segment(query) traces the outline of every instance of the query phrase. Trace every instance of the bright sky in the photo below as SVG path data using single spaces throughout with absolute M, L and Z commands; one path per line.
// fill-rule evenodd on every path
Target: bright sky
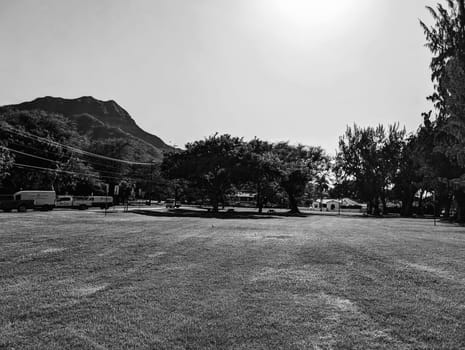
M 126 109 L 141 127 L 173 145 L 183 146 L 186 142 L 200 139 L 216 132 L 251 138 L 255 136 L 270 141 L 287 141 L 322 146 L 332 154 L 337 147 L 338 137 L 343 134 L 347 124 L 373 125 L 398 121 L 410 131 L 414 131 L 422 120 L 420 113 L 430 108 L 425 98 L 432 90 L 429 67 L 430 53 L 424 46 L 425 39 L 417 18 L 431 19 L 424 6 L 437 4 L 432 0 L 109 0 L 0 0 L 0 105 L 17 103 L 48 95 L 72 98 L 88 95 L 104 100 L 113 99 Z

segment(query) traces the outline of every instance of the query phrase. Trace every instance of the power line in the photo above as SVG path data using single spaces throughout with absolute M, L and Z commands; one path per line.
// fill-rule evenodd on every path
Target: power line
M 106 168 L 114 170 L 119 170 L 118 166 L 114 165 L 106 164 L 100 161 L 94 160 L 76 158 L 77 160 L 100 167 Z M 44 149 L 39 149 L 35 147 L 33 147 L 29 145 L 21 144 L 17 142 L 13 142 L 9 141 L 8 143 L 22 148 L 26 148 L 30 150 L 44 152 L 48 154 L 46 155 L 57 155 L 52 152 L 48 150 Z M 71 159 L 70 157 L 68 160 Z
M 40 170 L 44 170 L 50 172 L 59 172 L 74 175 L 80 175 L 90 177 L 94 177 L 99 178 L 99 176 L 85 173 L 81 173 L 77 172 L 64 170 L 60 169 L 55 169 L 42 167 L 25 164 L 19 163 L 15 163 L 14 162 L 13 167 L 26 168 Z
M 24 156 L 35 158 L 40 160 L 47 161 L 58 165 L 62 164 L 58 161 L 53 160 L 46 158 L 34 155 L 24 152 L 20 151 L 4 146 L 0 146 L 0 148 L 2 148 L 10 151 L 16 153 L 20 154 Z M 137 181 L 145 181 L 145 179 L 139 178 L 131 178 L 124 176 L 122 176 L 119 172 L 104 170 L 94 170 L 100 173 L 100 177 L 108 177 L 110 176 L 104 175 L 101 174 L 104 173 L 116 175 L 121 175 L 118 177 L 111 177 L 112 178 L 116 178 L 121 179 L 119 178 L 133 179 Z M 63 171 L 65 170 L 47 168 L 54 171 Z M 84 173 L 83 173 L 71 172 L 77 174 L 88 175 Z M 28 164 L 26 165 L 32 167 L 32 165 Z M 97 177 L 99 176 L 95 176 L 93 177 Z
M 64 170 L 60 169 L 55 169 L 36 166 L 29 165 L 27 164 L 16 163 L 12 166 L 21 168 L 32 169 L 50 172 L 59 172 L 68 174 L 73 175 L 78 175 L 86 177 L 91 177 L 100 179 L 101 178 L 105 178 L 121 180 L 140 181 L 151 183 L 150 182 L 156 183 L 157 182 L 147 180 L 142 178 L 132 178 L 121 176 L 119 177 L 103 175 L 94 175 L 90 174 Z
M 133 162 L 100 155 L 85 151 L 71 146 L 67 146 L 57 142 L 23 131 L 12 128 L 2 128 L 6 131 L 28 139 L 31 139 L 45 144 L 70 150 L 74 153 L 83 156 L 95 157 L 107 161 L 123 163 L 129 165 L 148 165 L 153 166 L 153 163 Z M 31 169 L 48 172 L 56 172 L 78 176 L 88 177 L 100 179 L 112 179 L 134 181 L 140 181 L 148 183 L 157 183 L 152 180 L 148 180 L 144 178 L 138 178 L 123 176 L 121 173 L 113 171 L 93 169 L 101 175 L 96 175 L 74 171 L 36 166 L 28 164 L 17 163 L 12 166 L 25 169 Z M 59 165 L 62 162 L 28 153 L 0 145 L 0 147 L 20 155 L 33 158 L 40 160 L 45 161 Z M 116 169 L 118 167 L 96 161 L 98 160 L 81 159 L 77 158 L 76 160 L 86 163 L 94 164 L 100 167 Z M 25 145 L 15 142 L 10 142 L 18 146 L 27 148 L 31 150 L 46 152 L 48 154 L 52 154 L 52 152 L 46 149 L 39 149 L 29 145 Z M 104 175 L 103 173 L 120 176 L 116 176 Z M 68 162 L 72 159 L 69 157 L 67 161 Z
M 30 157 L 46 161 L 51 162 L 58 164 L 60 163 L 60 162 L 53 160 L 30 154 L 20 151 L 12 149 L 8 147 L 2 146 L 0 146 L 3 149 L 5 149 L 15 153 Z
M 30 133 L 25 131 L 23 131 L 9 127 L 2 127 L 3 130 L 14 134 L 41 142 L 54 146 L 59 147 L 65 148 L 75 153 L 76 153 L 88 156 L 107 160 L 131 165 L 152 166 L 152 163 L 138 162 L 129 161 L 105 156 L 82 150 L 72 146 L 64 145 L 55 141 L 44 138 Z
M 53 160 L 30 154 L 20 151 L 12 149 L 8 147 L 2 146 L 0 146 L 1 148 L 26 156 L 42 160 L 50 162 L 57 164 L 61 164 L 60 162 Z M 101 172 L 113 174 L 118 174 L 117 172 L 107 171 L 98 171 L 99 173 Z M 49 168 L 50 170 L 57 171 L 65 171 L 63 170 L 57 169 L 53 169 Z M 75 173 L 78 174 L 85 174 L 83 173 Z M 27 166 L 31 166 L 32 168 L 32 164 Z
M 2 148 L 18 154 L 20 154 L 29 157 L 35 158 L 41 160 L 46 161 L 60 165 L 61 164 L 63 164 L 61 162 L 38 156 L 30 154 L 20 151 L 12 149 L 8 147 L 2 146 L 0 146 Z M 95 170 L 98 171 L 100 173 L 107 173 L 114 174 L 118 174 L 118 172 L 102 170 Z

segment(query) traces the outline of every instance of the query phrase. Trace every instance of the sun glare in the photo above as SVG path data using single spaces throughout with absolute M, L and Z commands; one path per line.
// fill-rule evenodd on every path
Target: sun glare
M 330 1 L 320 0 L 265 0 L 259 2 L 262 6 L 262 10 L 268 23 L 268 28 L 274 31 L 277 37 L 281 37 L 288 42 L 298 42 L 312 40 L 324 40 L 332 36 L 341 34 L 352 25 L 358 22 L 357 20 L 369 6 L 371 0 L 334 0 Z
M 320 0 L 270 0 L 270 5 L 277 15 L 291 24 L 303 27 L 311 27 L 331 24 L 334 25 L 334 23 L 344 19 L 344 15 L 348 15 L 349 10 L 353 6 L 353 2 L 349 0 L 334 0 L 330 1 Z

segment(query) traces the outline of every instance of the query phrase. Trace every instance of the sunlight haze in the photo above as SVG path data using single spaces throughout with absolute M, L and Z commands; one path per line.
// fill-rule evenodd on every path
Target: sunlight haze
M 413 132 L 421 122 L 421 113 L 430 108 L 425 98 L 432 90 L 429 67 L 430 53 L 424 46 L 425 40 L 418 19 L 431 19 L 424 6 L 437 3 L 425 0 L 340 0 L 332 1 L 294 0 L 197 0 L 133 1 L 109 0 L 91 1 L 34 0 L 0 1 L 0 40 L 3 46 L 0 61 L 0 105 L 13 104 L 48 95 L 72 98 L 89 95 L 102 100 L 113 99 L 126 109 L 141 127 L 173 145 L 182 146 L 187 142 L 208 136 L 216 132 L 251 138 L 255 136 L 267 140 L 320 145 L 333 154 L 339 138 L 348 124 L 372 125 L 398 122 Z

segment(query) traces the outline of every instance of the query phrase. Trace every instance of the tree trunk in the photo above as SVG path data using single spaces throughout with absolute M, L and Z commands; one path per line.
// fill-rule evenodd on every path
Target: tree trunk
M 409 217 L 412 217 L 414 213 L 413 211 L 414 209 L 413 204 L 415 199 L 415 195 L 418 190 L 417 188 L 412 186 L 410 192 L 409 191 L 408 204 L 408 209 L 407 213 Z
M 425 191 L 421 189 L 418 204 L 418 213 L 416 213 L 420 216 L 422 216 L 424 215 L 423 204 L 423 196 Z
M 178 189 L 176 185 L 175 184 L 174 193 L 174 206 L 176 209 L 178 198 Z
M 441 192 L 440 201 L 440 211 L 442 206 L 444 206 L 444 218 L 448 218 L 450 217 L 450 213 L 452 202 L 451 190 L 450 186 L 449 181 L 447 181 L 446 188 Z
M 300 213 L 300 211 L 299 211 L 296 198 L 292 195 L 288 193 L 289 200 L 290 212 L 291 213 Z
M 456 191 L 455 198 L 456 198 L 457 212 L 457 222 L 462 223 L 464 223 L 465 221 L 465 194 L 463 191 L 459 190 L 460 191 Z
M 374 202 L 373 210 L 374 210 L 373 214 L 376 216 L 380 216 L 379 202 L 379 198 L 377 196 L 375 197 L 373 202 Z
M 450 213 L 451 205 L 452 200 L 449 194 L 450 193 L 448 193 L 445 199 L 444 208 L 444 218 L 448 218 L 450 217 Z
M 412 216 L 412 212 L 414 197 L 414 195 L 411 190 L 404 198 L 402 201 L 402 216 L 407 217 L 408 217 Z
M 213 194 L 210 199 L 211 200 L 212 208 L 212 212 L 217 213 L 218 213 L 219 209 L 219 198 L 217 194 Z
M 387 205 L 386 200 L 384 192 L 381 196 L 382 210 L 382 214 L 384 215 L 388 214 Z
M 263 204 L 261 190 L 261 188 L 258 184 L 257 189 L 257 204 L 258 212 L 261 214 L 263 211 Z
M 367 202 L 367 214 L 372 214 L 373 212 L 373 203 L 371 200 Z

